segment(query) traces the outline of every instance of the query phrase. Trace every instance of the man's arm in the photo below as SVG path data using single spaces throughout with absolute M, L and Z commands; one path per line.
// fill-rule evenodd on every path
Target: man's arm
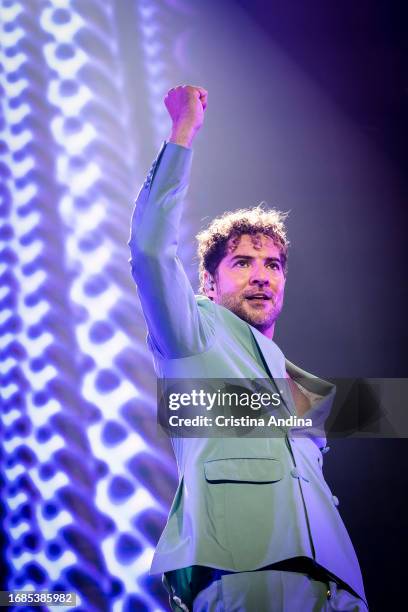
M 191 145 L 203 122 L 207 92 L 201 88 L 185 86 L 170 90 L 164 100 L 172 121 L 172 129 L 169 142 L 161 152 L 152 169 L 152 181 L 147 180 L 139 193 L 132 219 L 130 241 L 132 274 L 137 284 L 141 303 L 151 339 L 155 347 L 164 357 L 171 358 L 183 357 L 201 352 L 209 348 L 213 337 L 212 331 L 199 315 L 194 293 L 177 254 L 179 229 L 181 218 L 183 200 L 187 190 L 192 157 Z

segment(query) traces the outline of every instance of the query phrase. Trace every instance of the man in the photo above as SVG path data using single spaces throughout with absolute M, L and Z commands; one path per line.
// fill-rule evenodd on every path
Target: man
M 295 438 L 289 427 L 281 437 L 174 438 L 173 443 L 179 474 L 179 484 L 166 525 L 155 552 L 151 572 L 163 572 L 173 610 L 216 611 L 264 611 L 367 610 L 361 574 L 354 550 L 337 508 L 337 503 L 322 475 L 322 455 L 326 451 L 325 440 L 312 432 Z M 327 416 L 335 393 L 332 385 L 301 370 L 286 360 L 273 339 L 275 324 L 283 305 L 288 244 L 282 212 L 257 208 L 225 214 L 199 234 L 201 296 L 195 296 L 176 253 L 183 198 L 187 189 L 194 138 L 202 125 L 207 102 L 207 91 L 200 87 L 182 86 L 170 90 L 164 100 L 173 123 L 170 139 L 161 150 L 139 194 L 133 216 L 130 242 L 132 271 L 148 328 L 148 343 L 159 379 L 198 379 L 203 378 L 288 380 L 290 392 L 283 399 L 288 413 L 299 416 L 311 413 Z

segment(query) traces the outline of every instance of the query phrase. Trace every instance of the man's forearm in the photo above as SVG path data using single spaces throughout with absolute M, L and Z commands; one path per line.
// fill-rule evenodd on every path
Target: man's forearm
M 136 201 L 131 223 L 131 233 L 129 243 L 133 261 L 139 260 L 145 256 L 152 258 L 164 259 L 168 257 L 174 258 L 177 254 L 178 242 L 178 229 L 180 225 L 182 210 L 182 204 L 188 187 L 193 151 L 181 146 L 168 143 L 161 151 L 154 163 L 151 171 L 152 179 L 145 181 Z

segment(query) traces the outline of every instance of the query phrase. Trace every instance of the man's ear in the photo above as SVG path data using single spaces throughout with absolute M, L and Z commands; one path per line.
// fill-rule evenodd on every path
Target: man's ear
M 216 294 L 215 280 L 207 270 L 205 270 L 204 273 L 204 292 L 207 297 L 212 300 L 214 300 L 215 292 Z

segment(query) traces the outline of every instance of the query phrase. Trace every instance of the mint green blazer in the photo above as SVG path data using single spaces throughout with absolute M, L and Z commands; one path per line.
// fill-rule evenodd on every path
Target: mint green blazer
M 202 296 L 195 296 L 177 254 L 184 195 L 187 191 L 192 155 L 192 150 L 170 143 L 162 147 L 138 196 L 133 216 L 129 244 L 131 252 L 130 262 L 148 329 L 148 345 L 152 353 L 157 376 L 161 378 L 212 378 L 285 379 L 287 371 L 292 378 L 301 380 L 303 386 L 323 397 L 308 412 L 320 426 L 295 437 L 289 427 L 282 437 L 260 438 L 176 438 L 172 439 L 179 475 L 179 482 L 167 523 L 156 548 L 151 569 L 155 573 L 200 565 L 235 571 L 255 570 L 292 557 L 309 557 L 366 602 L 361 573 L 356 555 L 338 509 L 338 501 L 325 481 L 322 470 L 326 440 L 321 428 L 331 409 L 335 391 L 333 385 L 302 370 L 288 361 L 275 343 L 225 308 Z M 291 395 L 285 388 L 281 395 L 290 414 L 296 414 Z

